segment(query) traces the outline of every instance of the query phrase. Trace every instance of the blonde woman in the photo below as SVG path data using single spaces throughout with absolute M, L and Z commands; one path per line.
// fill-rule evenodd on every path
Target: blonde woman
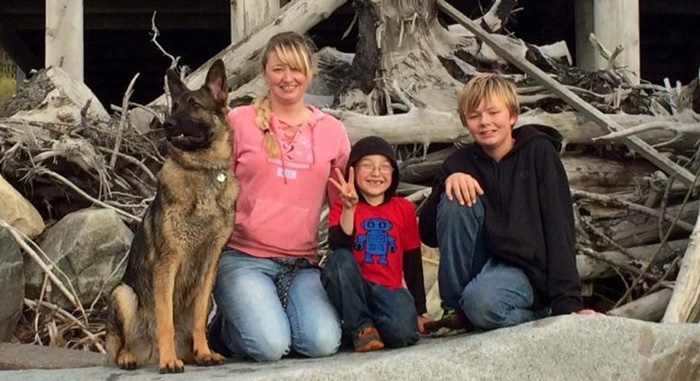
M 296 33 L 286 32 L 272 37 L 262 53 L 262 74 L 268 86 L 268 93 L 252 105 L 233 108 L 228 116 L 234 134 L 233 168 L 240 185 L 240 193 L 235 208 L 235 223 L 233 232 L 220 261 L 214 294 L 220 312 L 211 324 L 208 337 L 213 347 L 226 355 L 231 353 L 258 361 L 275 361 L 292 351 L 308 357 L 328 356 L 336 352 L 340 344 L 341 334 L 339 319 L 320 281 L 320 271 L 315 265 L 320 210 L 325 198 L 337 199 L 337 192 L 327 181 L 336 168 L 345 168 L 350 148 L 347 134 L 341 122 L 312 106 L 304 104 L 304 94 L 312 75 L 311 46 L 306 38 Z

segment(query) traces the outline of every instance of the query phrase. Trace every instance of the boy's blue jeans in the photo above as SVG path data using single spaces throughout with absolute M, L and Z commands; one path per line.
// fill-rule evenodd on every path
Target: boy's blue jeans
M 531 283 L 522 269 L 491 257 L 485 245 L 483 229 L 485 213 L 483 204 L 479 198 L 472 207 L 458 205 L 458 201 L 449 201 L 443 193 L 438 205 L 437 224 L 438 243 L 440 251 L 440 262 L 438 272 L 439 288 L 443 309 L 461 309 L 476 328 L 487 330 L 514 325 L 547 316 L 548 310 L 533 311 L 534 293 Z
M 250 357 L 257 361 L 269 361 L 278 360 L 292 349 L 305 356 L 314 357 L 328 356 L 334 354 L 340 346 L 341 330 L 337 313 L 329 301 L 325 291 L 320 282 L 320 271 L 316 268 L 300 268 L 293 279 L 288 295 L 288 306 L 284 310 L 279 298 L 274 280 L 277 275 L 284 270 L 285 266 L 269 259 L 253 257 L 235 250 L 227 250 L 222 253 L 214 292 L 215 301 L 223 314 L 222 340 L 231 351 L 244 357 Z
M 404 288 L 393 290 L 370 281 L 366 280 L 362 277 L 360 268 L 351 251 L 346 249 L 338 249 L 331 253 L 322 272 L 322 281 L 331 302 L 339 312 L 341 316 L 343 331 L 354 336 L 358 331 L 369 325 L 374 325 L 377 329 L 384 344 L 388 347 L 404 347 L 415 343 L 419 338 L 417 331 L 417 316 L 413 298 L 408 290 Z

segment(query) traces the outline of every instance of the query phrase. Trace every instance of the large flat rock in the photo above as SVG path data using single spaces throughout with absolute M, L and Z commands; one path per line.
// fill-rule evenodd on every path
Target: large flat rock
M 27 344 L 5 343 L 0 343 L 0 370 L 41 369 L 58 369 L 69 368 L 92 367 L 104 365 L 107 363 L 107 357 L 98 353 L 61 348 L 32 345 Z M 0 378 L 4 377 L 4 372 L 0 372 Z
M 185 373 L 165 376 L 158 374 L 155 365 L 133 371 L 123 371 L 113 367 L 96 367 L 75 369 L 10 371 L 0 372 L 0 380 L 133 380 L 210 380 L 227 378 L 238 380 L 372 380 L 621 380 L 650 381 L 654 380 L 675 381 L 700 380 L 700 326 L 695 324 L 665 325 L 613 317 L 563 316 L 490 332 L 460 335 L 436 339 L 422 339 L 418 345 L 408 348 L 361 354 L 345 352 L 324 359 L 287 359 L 272 363 L 232 362 L 222 366 L 207 368 L 187 366 Z

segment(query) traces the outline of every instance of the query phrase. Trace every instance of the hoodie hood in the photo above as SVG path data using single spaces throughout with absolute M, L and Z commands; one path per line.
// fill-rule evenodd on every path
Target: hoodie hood
M 504 159 L 511 156 L 534 140 L 541 139 L 546 139 L 554 146 L 557 151 L 560 151 L 562 147 L 563 136 L 555 128 L 543 125 L 536 125 L 525 125 L 513 129 L 512 135 L 515 140 L 515 144 L 511 151 L 504 156 Z M 473 144 L 474 150 L 473 152 L 484 160 L 494 160 L 477 144 Z
M 390 144 L 385 140 L 376 136 L 369 136 L 359 140 L 352 146 L 348 162 L 346 169 L 346 173 L 361 159 L 365 156 L 378 154 L 387 157 L 393 168 L 391 184 L 384 195 L 384 202 L 387 202 L 393 196 L 394 196 L 399 184 L 399 169 L 396 161 L 395 154 Z M 358 192 L 360 199 L 365 202 L 361 192 Z M 354 184 L 357 188 L 357 183 Z
M 554 146 L 557 151 L 561 151 L 563 136 L 555 128 L 543 125 L 527 125 L 520 127 L 513 130 L 512 135 L 515 139 L 514 151 L 526 145 L 533 140 L 543 138 L 549 140 Z

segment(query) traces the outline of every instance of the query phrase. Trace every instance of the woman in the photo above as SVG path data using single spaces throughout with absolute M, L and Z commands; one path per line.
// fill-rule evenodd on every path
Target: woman
M 298 33 L 286 32 L 272 37 L 262 53 L 262 74 L 268 86 L 268 93 L 250 106 L 243 106 L 231 110 L 228 117 L 234 134 L 233 169 L 241 187 L 235 208 L 234 230 L 220 261 L 214 294 L 220 313 L 212 324 L 209 335 L 215 349 L 217 340 L 233 353 L 259 361 L 276 361 L 291 351 L 310 357 L 328 356 L 336 352 L 340 344 L 341 334 L 339 319 L 320 282 L 320 271 L 312 265 L 316 259 L 317 234 L 320 211 L 325 197 L 337 198 L 337 192 L 327 182 L 334 168 L 344 168 L 349 154 L 348 136 L 341 122 L 312 106 L 304 104 L 303 97 L 312 75 L 310 43 Z

